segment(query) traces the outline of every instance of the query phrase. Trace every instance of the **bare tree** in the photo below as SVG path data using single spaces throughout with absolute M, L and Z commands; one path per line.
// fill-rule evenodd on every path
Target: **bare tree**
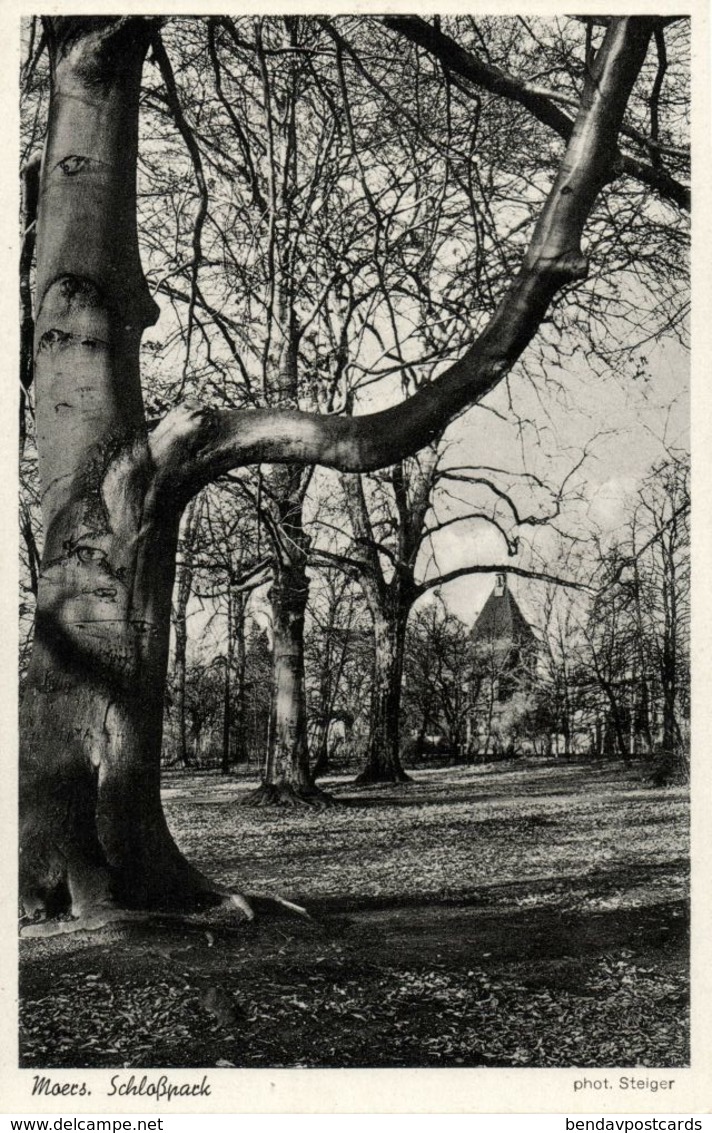
M 689 735 L 689 645 L 690 611 L 689 515 L 690 511 L 689 460 L 684 454 L 670 453 L 653 467 L 631 504 L 625 535 L 602 554 L 600 584 L 585 630 L 588 653 L 597 682 L 603 694 L 619 754 L 626 759 L 636 754 L 660 753 L 659 774 L 664 779 L 677 766 L 687 767 Z
M 34 647 L 22 707 L 21 800 L 21 895 L 26 912 L 47 914 L 70 908 L 75 916 L 110 916 L 123 907 L 185 906 L 226 899 L 246 910 L 245 900 L 226 894 L 186 861 L 169 834 L 160 801 L 160 745 L 173 581 L 181 510 L 202 487 L 235 467 L 260 462 L 304 467 L 317 463 L 350 472 L 394 464 L 431 442 L 454 416 L 477 402 L 501 381 L 536 333 L 556 293 L 586 277 L 587 262 L 580 248 L 585 223 L 600 191 L 617 174 L 617 135 L 657 23 L 648 17 L 613 20 L 606 28 L 588 67 L 570 137 L 518 272 L 488 324 L 458 360 L 401 404 L 359 416 L 322 415 L 285 407 L 215 408 L 204 402 L 180 401 L 148 432 L 141 390 L 140 347 L 142 333 L 158 316 L 140 264 L 136 224 L 136 172 L 141 74 L 149 45 L 161 62 L 156 21 L 135 17 L 57 17 L 44 21 L 51 62 L 52 93 L 39 193 L 35 301 L 34 377 L 44 536 Z M 197 297 L 198 254 L 195 230 L 191 291 Z
M 410 734 L 404 748 L 409 741 L 418 757 L 427 752 L 430 735 L 451 754 L 461 759 L 469 755 L 469 722 L 473 697 L 472 672 L 472 651 L 467 626 L 448 610 L 440 597 L 434 602 L 417 610 L 410 621 L 406 638 L 406 654 L 403 685 L 403 717 Z

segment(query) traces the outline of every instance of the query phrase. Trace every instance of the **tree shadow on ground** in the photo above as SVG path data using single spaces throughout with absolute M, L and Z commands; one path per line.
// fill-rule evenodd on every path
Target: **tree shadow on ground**
M 532 1065 L 610 1065 L 608 1053 L 596 1054 L 599 1041 L 605 1047 L 628 992 L 616 973 L 620 960 L 664 981 L 646 1007 L 669 1040 L 670 1028 L 684 1031 L 687 905 L 678 900 L 640 907 L 576 913 L 553 908 L 484 907 L 479 901 L 360 900 L 311 902 L 312 921 L 281 915 L 238 926 L 198 918 L 192 923 L 134 924 L 61 947 L 57 937 L 25 951 L 22 975 L 23 1024 L 21 1065 L 42 1067 L 215 1066 L 221 1062 L 236 1066 L 517 1066 L 516 1048 L 531 1034 L 546 1041 L 543 1055 L 534 1054 Z M 679 1039 L 674 1053 L 659 1046 L 648 1058 L 622 1043 L 617 1065 L 682 1065 Z M 564 1015 L 578 1019 L 590 1046 L 586 1053 L 555 1055 Z M 562 1004 L 553 1015 L 542 1015 L 541 1003 Z M 488 1006 L 493 987 L 500 1006 Z M 614 973 L 601 979 L 602 964 Z

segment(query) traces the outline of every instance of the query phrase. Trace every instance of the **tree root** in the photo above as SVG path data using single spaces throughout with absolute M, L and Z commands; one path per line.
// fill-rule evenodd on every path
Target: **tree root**
M 310 920 L 312 919 L 306 908 L 279 896 L 272 896 L 271 900 L 275 901 L 280 906 L 297 915 Z
M 253 908 L 244 896 L 239 893 L 231 892 L 226 895 L 221 905 L 229 909 L 235 909 L 242 913 L 248 921 L 254 920 L 255 914 Z
M 195 919 L 195 914 L 173 912 L 157 910 L 133 910 L 111 905 L 97 907 L 73 918 L 36 920 L 20 925 L 21 938 L 46 938 L 83 932 L 96 932 L 113 925 L 119 927 L 125 924 L 158 923 L 187 926 L 194 929 L 204 927 L 204 922 Z M 216 907 L 231 912 L 235 912 L 249 923 L 255 920 L 257 914 L 268 916 L 278 914 L 281 910 L 307 920 L 312 919 L 306 908 L 279 895 L 269 895 L 248 900 L 242 893 L 226 892 Z M 224 928 L 226 922 L 218 922 Z
M 111 904 L 107 904 L 85 909 L 79 916 L 57 919 L 31 920 L 20 926 L 20 937 L 25 938 L 45 938 L 82 932 L 95 932 L 111 925 L 119 926 L 131 923 L 161 922 L 173 924 L 195 924 L 189 913 L 171 912 L 166 910 L 130 909 Z M 237 912 L 249 922 L 254 920 L 255 914 L 248 900 L 240 893 L 215 891 L 216 905 Z M 299 906 L 293 906 L 294 911 L 304 915 L 309 915 Z M 281 904 L 286 903 L 280 898 L 274 898 Z
M 240 805 L 248 807 L 281 807 L 290 808 L 309 807 L 318 809 L 338 804 L 334 798 L 317 786 L 301 788 L 286 783 L 278 784 L 263 783 L 240 800 Z

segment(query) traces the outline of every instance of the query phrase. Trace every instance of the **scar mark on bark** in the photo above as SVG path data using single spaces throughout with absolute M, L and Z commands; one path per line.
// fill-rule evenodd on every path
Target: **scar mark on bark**
M 110 347 L 108 342 L 97 337 L 81 336 L 55 328 L 51 328 L 42 335 L 39 342 L 38 351 L 59 347 L 66 348 L 72 346 L 82 346 L 91 351 L 105 350 Z
M 130 624 L 137 632 L 148 635 L 156 633 L 156 628 L 153 623 L 138 619 L 131 619 Z
M 50 349 L 56 347 L 65 347 L 73 343 L 75 336 L 68 332 L 53 328 L 42 335 L 39 342 L 38 351 Z
M 58 162 L 57 166 L 67 176 L 75 176 L 85 168 L 91 162 L 88 157 L 80 155 L 70 155 Z
M 63 298 L 69 303 L 76 297 L 80 298 L 87 307 L 97 307 L 102 306 L 104 301 L 100 290 L 94 282 L 88 278 L 67 274 L 55 281 Z
M 108 563 L 105 552 L 98 548 L 87 545 L 78 545 L 72 549 L 81 563 L 96 562 L 103 565 Z
M 73 620 L 71 624 L 75 628 L 83 628 L 98 625 L 125 625 L 125 619 L 120 617 L 101 617 L 99 618 L 84 619 L 78 620 Z M 98 639 L 103 640 L 103 638 Z
M 101 587 L 93 590 L 94 594 L 99 597 L 112 600 L 116 598 L 117 594 L 117 589 L 105 587 Z

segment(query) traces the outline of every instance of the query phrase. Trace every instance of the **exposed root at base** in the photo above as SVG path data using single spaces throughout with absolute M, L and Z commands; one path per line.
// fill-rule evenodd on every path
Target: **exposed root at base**
M 323 808 L 339 804 L 332 796 L 318 787 L 298 788 L 288 784 L 272 784 L 264 783 L 259 787 L 242 798 L 239 805 L 250 807 L 287 807 L 296 808 L 300 807 Z
M 239 893 L 228 893 L 221 904 L 230 909 L 236 909 L 244 915 L 248 921 L 254 920 L 255 914 L 253 908 L 244 896 Z
M 23 938 L 44 938 L 84 931 L 90 932 L 99 930 L 111 924 L 144 921 L 155 918 L 158 914 L 147 912 L 108 907 L 82 916 L 65 919 L 34 921 L 21 926 L 19 935 Z
M 274 896 L 270 898 L 282 907 L 295 914 L 310 920 L 312 919 L 306 908 L 279 896 Z
M 131 923 L 163 922 L 168 923 L 195 924 L 188 913 L 172 912 L 165 910 L 134 910 L 112 905 L 108 905 L 85 911 L 81 915 L 64 919 L 49 919 L 29 922 L 20 926 L 20 937 L 25 938 L 45 938 L 81 932 L 95 932 L 112 925 L 119 925 Z M 255 914 L 248 900 L 241 893 L 224 893 L 218 905 L 238 913 L 249 922 L 254 920 Z M 295 911 L 301 911 L 300 906 L 294 906 Z M 281 897 L 276 900 L 283 904 Z M 216 897 L 220 899 L 220 894 L 216 892 Z
M 119 927 L 124 924 L 147 923 L 188 926 L 193 929 L 206 927 L 205 922 L 196 919 L 194 914 L 155 910 L 135 910 L 106 905 L 73 918 L 30 921 L 20 927 L 21 938 L 46 938 L 82 932 L 96 932 L 113 925 Z M 222 900 L 214 907 L 239 914 L 239 920 L 254 921 L 257 915 L 268 918 L 279 914 L 282 910 L 306 920 L 313 920 L 306 908 L 279 895 L 267 895 L 248 900 L 242 893 L 231 892 L 223 894 Z M 229 922 L 221 920 L 218 927 L 226 928 Z

